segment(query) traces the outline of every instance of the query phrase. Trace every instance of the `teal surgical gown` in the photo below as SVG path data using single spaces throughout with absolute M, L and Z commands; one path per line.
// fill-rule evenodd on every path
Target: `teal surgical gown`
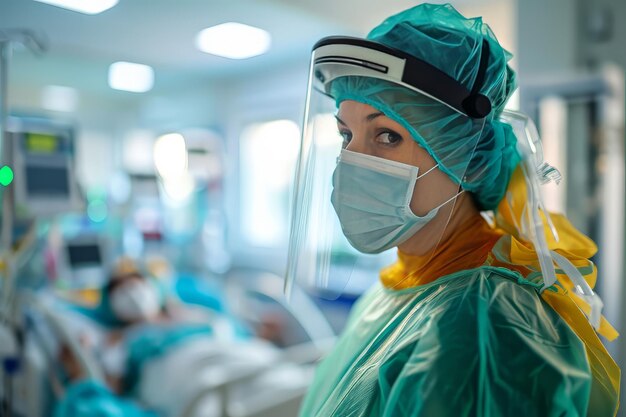
M 424 285 L 404 290 L 392 290 L 376 285 L 357 302 L 342 336 L 334 349 L 319 366 L 300 413 L 301 417 L 349 417 L 372 416 L 397 417 L 547 417 L 586 416 L 592 381 L 584 345 L 563 319 L 540 298 L 538 285 L 526 281 L 518 274 L 503 268 L 482 267 L 446 276 Z

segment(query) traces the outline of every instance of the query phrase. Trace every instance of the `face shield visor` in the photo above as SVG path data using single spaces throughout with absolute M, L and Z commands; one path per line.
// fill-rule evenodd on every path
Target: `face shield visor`
M 460 193 L 471 190 L 475 179 L 484 173 L 470 169 L 470 163 L 482 136 L 486 118 L 491 114 L 491 104 L 488 98 L 474 90 L 469 90 L 449 76 L 426 62 L 375 42 L 354 38 L 332 37 L 322 39 L 313 49 L 292 210 L 290 243 L 285 288 L 287 295 L 294 284 L 332 299 L 340 295 L 350 281 L 350 291 L 362 291 L 376 280 L 380 269 L 395 259 L 395 247 L 411 249 L 415 246 L 421 248 L 423 257 L 432 255 L 441 241 Z M 482 59 L 476 65 L 476 85 L 480 86 L 487 65 Z

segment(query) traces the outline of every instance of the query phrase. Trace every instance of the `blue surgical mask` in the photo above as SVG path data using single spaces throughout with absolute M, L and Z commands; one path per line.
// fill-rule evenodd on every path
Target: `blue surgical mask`
M 333 189 L 331 201 L 339 219 L 344 234 L 354 248 L 364 253 L 379 253 L 404 242 L 421 229 L 437 215 L 440 207 L 455 198 L 458 194 L 442 204 L 432 209 L 424 216 L 415 215 L 410 208 L 414 187 L 418 178 L 419 168 L 414 166 L 360 153 L 350 151 L 343 149 L 333 175 Z M 437 166 L 421 175 L 426 175 Z

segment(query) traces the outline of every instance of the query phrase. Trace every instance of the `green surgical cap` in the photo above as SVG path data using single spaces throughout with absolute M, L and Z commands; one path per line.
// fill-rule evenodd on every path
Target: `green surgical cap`
M 404 126 L 418 143 L 440 164 L 440 168 L 453 180 L 472 193 L 480 209 L 485 210 L 495 209 L 504 195 L 510 178 L 520 158 L 516 150 L 516 139 L 510 126 L 497 120 L 506 102 L 516 87 L 515 72 L 506 64 L 513 56 L 502 47 L 489 27 L 481 18 L 465 18 L 450 5 L 421 4 L 389 18 L 370 32 L 367 38 L 409 54 L 438 68 L 471 90 L 477 77 L 484 40 L 489 42 L 487 68 L 479 92 L 491 99 L 492 111 L 484 120 L 472 119 L 427 96 L 390 82 L 374 78 L 353 76 L 342 77 L 332 82 L 330 92 L 338 105 L 345 100 L 355 100 L 372 106 Z

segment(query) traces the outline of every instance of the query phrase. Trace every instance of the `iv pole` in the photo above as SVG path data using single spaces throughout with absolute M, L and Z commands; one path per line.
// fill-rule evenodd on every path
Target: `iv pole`
M 2 212 L 0 228 L 0 275 L 4 276 L 4 283 L 0 286 L 3 296 L 0 300 L 0 326 L 5 325 L 8 332 L 2 332 L 4 337 L 9 340 L 2 340 L 1 345 L 17 347 L 19 342 L 18 322 L 14 316 L 14 282 L 13 257 L 14 199 L 13 187 L 9 183 L 6 187 L 0 188 L 2 199 Z M 7 129 L 8 115 L 8 72 L 14 44 L 20 44 L 38 55 L 43 53 L 46 47 L 42 40 L 32 31 L 21 29 L 0 30 L 0 168 L 6 165 L 11 167 L 13 156 L 12 141 L 8 139 Z M 17 371 L 19 364 L 19 350 L 15 348 L 16 352 L 4 352 L 1 365 L 4 375 L 4 404 L 0 404 L 0 414 L 11 416 L 12 412 L 12 385 L 11 376 Z

